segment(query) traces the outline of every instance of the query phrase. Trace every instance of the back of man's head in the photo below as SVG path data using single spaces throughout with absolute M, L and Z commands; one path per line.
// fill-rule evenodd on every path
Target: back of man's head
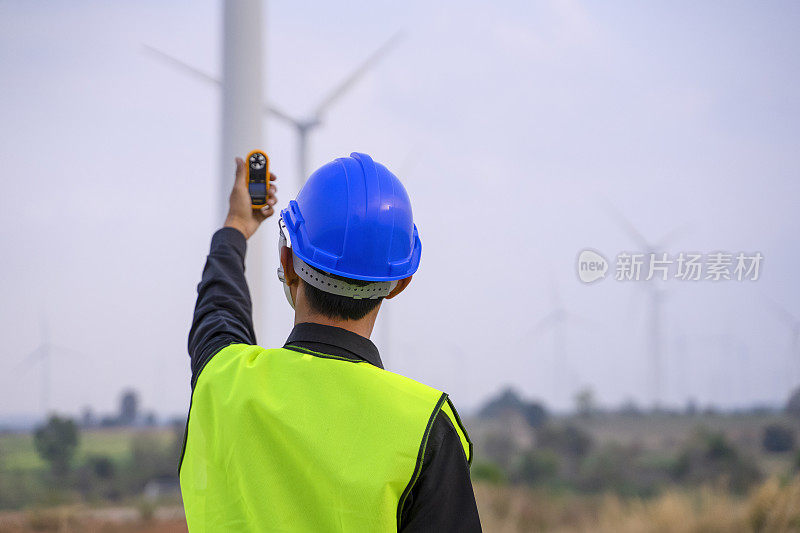
M 297 196 L 281 214 L 281 244 L 291 248 L 293 270 L 300 279 L 308 305 L 316 313 L 333 319 L 359 320 L 379 306 L 382 299 L 388 296 L 418 269 L 421 253 L 421 243 L 413 218 L 409 197 L 400 180 L 383 165 L 375 162 L 366 154 L 352 153 L 350 157 L 340 158 L 323 166 L 311 175 Z
M 368 299 L 363 298 L 357 299 L 330 293 L 317 288 L 301 280 L 303 287 L 304 294 L 312 311 L 328 318 L 346 320 L 360 320 L 379 306 L 384 297 Z M 363 287 L 368 287 L 372 282 L 344 278 L 314 269 L 315 271 L 341 281 Z

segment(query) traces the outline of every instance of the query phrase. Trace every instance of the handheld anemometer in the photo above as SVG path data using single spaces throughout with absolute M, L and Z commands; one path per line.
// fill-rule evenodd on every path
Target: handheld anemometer
M 251 200 L 251 205 L 253 209 L 259 209 L 265 206 L 269 195 L 270 178 L 269 167 L 269 158 L 263 151 L 255 150 L 249 153 L 247 157 L 247 181 L 248 189 Z

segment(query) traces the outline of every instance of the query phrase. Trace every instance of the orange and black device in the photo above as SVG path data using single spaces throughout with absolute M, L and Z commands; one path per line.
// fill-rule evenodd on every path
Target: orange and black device
M 270 177 L 269 168 L 269 158 L 263 151 L 255 150 L 249 153 L 247 157 L 247 181 L 248 189 L 251 200 L 251 205 L 253 209 L 260 209 L 266 205 L 269 194 Z

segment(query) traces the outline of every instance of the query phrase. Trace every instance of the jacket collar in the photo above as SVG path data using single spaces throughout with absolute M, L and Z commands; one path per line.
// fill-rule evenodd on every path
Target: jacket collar
M 300 323 L 295 326 L 286 341 L 285 346 L 291 345 L 327 354 L 348 357 L 356 357 L 383 369 L 382 361 L 378 349 L 371 340 L 355 333 L 342 328 L 314 323 Z

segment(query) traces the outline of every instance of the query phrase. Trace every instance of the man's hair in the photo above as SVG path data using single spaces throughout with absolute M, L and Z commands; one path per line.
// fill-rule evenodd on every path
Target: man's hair
M 372 299 L 357 299 L 325 292 L 311 285 L 300 278 L 304 286 L 304 291 L 312 310 L 328 318 L 350 320 L 358 320 L 363 318 L 380 304 L 383 297 Z M 342 277 L 326 272 L 326 276 L 359 286 L 366 286 L 373 282 Z M 319 270 L 309 265 L 312 270 Z

